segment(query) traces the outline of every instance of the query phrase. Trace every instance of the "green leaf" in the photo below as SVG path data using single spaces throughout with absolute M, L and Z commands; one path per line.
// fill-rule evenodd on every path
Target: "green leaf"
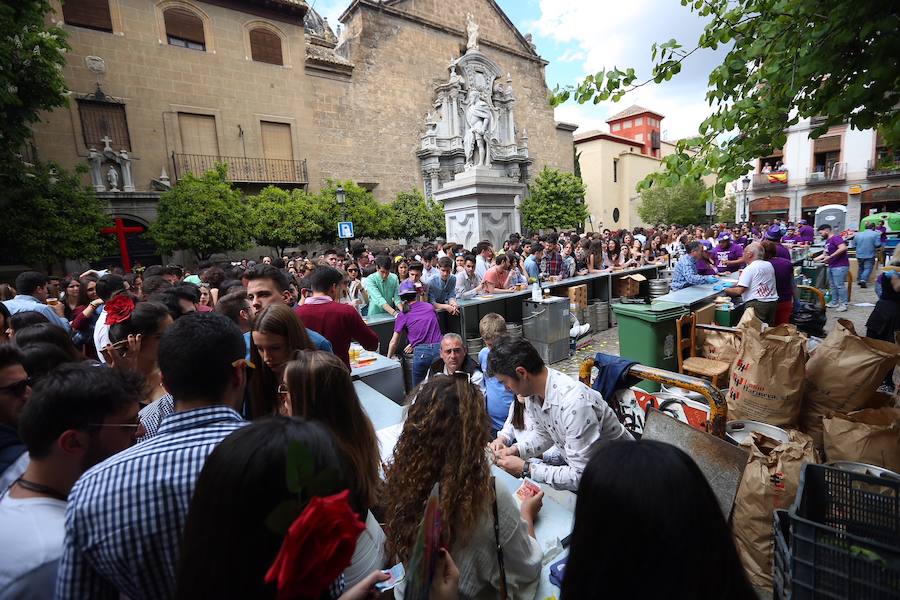
M 311 480 L 315 469 L 315 460 L 312 454 L 306 446 L 299 442 L 291 442 L 287 449 L 286 471 L 287 481 L 287 488 L 293 494 L 299 494 L 306 483 Z
M 267 529 L 277 535 L 282 536 L 286 533 L 297 517 L 302 513 L 303 506 L 297 498 L 291 498 L 278 504 L 266 518 L 264 522 Z

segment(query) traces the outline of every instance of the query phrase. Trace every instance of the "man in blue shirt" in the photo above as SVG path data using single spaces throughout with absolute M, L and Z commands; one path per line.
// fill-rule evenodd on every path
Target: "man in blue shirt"
M 456 300 L 457 291 L 456 290 L 457 281 L 456 277 L 453 273 L 455 265 L 454 261 L 449 257 L 446 256 L 438 259 L 438 274 L 430 279 L 427 285 L 428 295 L 428 300 L 434 305 L 435 309 L 442 309 L 454 315 L 458 314 L 459 310 Z
M 5 301 L 4 304 L 11 315 L 21 312 L 30 311 L 38 312 L 46 316 L 49 322 L 64 328 L 67 332 L 70 331 L 70 323 L 62 316 L 63 306 L 56 297 L 58 310 L 46 304 L 48 298 L 47 283 L 47 278 L 44 274 L 34 271 L 25 271 L 17 276 L 15 282 L 17 294 L 13 299 Z
M 718 278 L 714 276 L 705 276 L 701 275 L 697 272 L 696 261 L 701 258 L 704 247 L 700 242 L 695 241 L 689 243 L 686 249 L 686 253 L 679 259 L 674 268 L 671 286 L 672 291 L 676 291 L 690 286 L 717 282 Z
M 874 222 L 869 222 L 864 229 L 855 234 L 852 241 L 856 251 L 856 256 L 859 268 L 858 275 L 858 283 L 861 288 L 866 288 L 868 279 L 873 269 L 876 255 L 876 249 L 882 246 L 880 233 L 876 231 Z
M 80 477 L 68 497 L 64 548 L 57 579 L 56 598 L 65 599 L 128 597 L 134 600 L 175 598 L 179 547 L 193 491 L 207 457 L 226 436 L 246 423 L 235 410 L 241 406 L 247 377 L 244 344 L 239 328 L 227 318 L 215 313 L 196 313 L 182 317 L 166 330 L 159 342 L 159 366 L 164 384 L 175 400 L 175 413 L 164 416 L 157 435 L 103 461 Z
M 543 254 L 543 245 L 539 242 L 533 242 L 530 246 L 531 252 L 524 262 L 526 272 L 529 279 L 539 280 L 540 272 L 540 265 Z

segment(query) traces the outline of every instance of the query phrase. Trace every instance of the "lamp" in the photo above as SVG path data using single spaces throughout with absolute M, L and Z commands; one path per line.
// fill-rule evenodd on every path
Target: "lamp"
M 748 203 L 747 194 L 750 184 L 751 180 L 749 175 L 745 175 L 741 180 L 742 189 L 743 193 L 743 222 L 748 222 Z
M 339 206 L 341 210 L 341 220 L 346 222 L 346 215 L 345 206 L 346 194 L 344 188 L 340 184 L 335 191 L 336 201 Z M 346 241 L 346 248 L 348 255 L 350 251 L 350 240 L 349 237 Z

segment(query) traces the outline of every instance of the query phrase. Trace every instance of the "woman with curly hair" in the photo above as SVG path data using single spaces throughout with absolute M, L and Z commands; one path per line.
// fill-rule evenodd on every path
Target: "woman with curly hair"
M 388 540 L 387 549 L 393 561 L 408 562 L 429 495 L 435 483 L 439 483 L 444 542 L 460 569 L 459 598 L 497 598 L 501 580 L 495 536 L 495 513 L 497 518 L 508 596 L 515 598 L 534 597 L 541 568 L 542 551 L 534 536 L 533 521 L 541 507 L 543 492 L 523 500 L 519 510 L 510 491 L 501 483 L 494 483 L 485 447 L 490 440 L 490 423 L 481 391 L 462 376 L 437 376 L 428 380 L 418 390 L 393 453 L 393 463 L 387 467 L 385 489 Z M 402 599 L 404 590 L 402 585 L 395 589 L 395 596 Z

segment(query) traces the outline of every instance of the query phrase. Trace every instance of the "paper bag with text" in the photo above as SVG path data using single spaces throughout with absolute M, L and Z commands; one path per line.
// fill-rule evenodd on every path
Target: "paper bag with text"
M 750 454 L 736 495 L 732 519 L 732 530 L 741 561 L 752 585 L 772 589 L 774 533 L 772 524 L 775 509 L 787 509 L 792 505 L 799 485 L 800 475 L 804 464 L 818 462 L 812 441 L 807 435 L 792 429 L 789 442 L 780 443 L 755 432 L 741 444 Z
M 763 331 L 751 325 L 743 327 L 742 341 L 739 352 L 732 363 L 727 398 L 728 420 L 745 419 L 759 421 L 777 426 L 791 426 L 797 423 L 803 396 L 804 375 L 807 358 L 806 338 L 791 325 L 782 325 L 767 328 Z
M 800 423 L 802 430 L 811 435 L 819 449 L 823 445 L 822 418 L 832 412 L 848 412 L 873 407 L 876 390 L 889 372 L 894 368 L 900 355 L 900 346 L 887 342 L 857 335 L 852 322 L 840 318 L 826 338 L 816 349 L 806 366 L 806 383 Z
M 880 466 L 900 473 L 900 408 L 881 408 L 879 409 L 866 409 L 845 414 L 834 414 L 823 418 L 825 458 L 829 461 L 854 461 Z

